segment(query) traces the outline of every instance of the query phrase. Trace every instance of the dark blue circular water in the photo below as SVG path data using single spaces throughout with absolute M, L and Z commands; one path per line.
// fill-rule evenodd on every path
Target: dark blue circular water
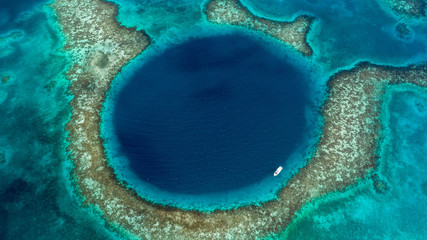
M 113 115 L 113 124 L 122 153 L 128 158 L 131 170 L 142 180 L 166 191 L 178 193 L 197 194 L 218 192 L 236 189 L 253 184 L 271 175 L 279 165 L 283 165 L 289 156 L 301 143 L 306 124 L 304 111 L 308 103 L 308 86 L 303 73 L 268 50 L 266 42 L 240 34 L 223 35 L 193 40 L 170 48 L 160 55 L 153 57 L 138 70 L 126 86 L 119 92 Z

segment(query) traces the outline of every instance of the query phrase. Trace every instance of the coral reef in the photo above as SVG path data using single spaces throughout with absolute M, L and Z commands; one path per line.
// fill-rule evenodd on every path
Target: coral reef
M 8 75 L 4 75 L 6 76 L 1 76 L 0 79 L 1 77 L 1 82 L 4 84 L 8 82 L 9 81 L 11 77 Z
M 299 16 L 293 22 L 277 21 L 255 16 L 237 0 L 215 0 L 208 3 L 205 7 L 204 11 L 207 17 L 208 21 L 219 24 L 226 24 L 244 27 L 253 30 L 262 32 L 294 48 L 306 56 L 311 56 L 313 52 L 307 41 L 307 35 L 315 18 L 308 16 Z
M 396 32 L 398 37 L 401 39 L 405 40 L 409 40 L 411 38 L 412 34 L 411 30 L 408 27 L 406 23 L 400 22 L 395 27 Z
M 423 0 L 380 0 L 388 7 L 397 15 L 401 17 L 408 18 L 418 18 L 425 17 L 426 15 L 426 2 Z

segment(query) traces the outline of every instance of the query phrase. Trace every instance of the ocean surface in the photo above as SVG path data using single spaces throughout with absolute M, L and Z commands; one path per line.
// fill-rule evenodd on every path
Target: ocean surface
M 301 162 L 304 154 L 300 151 L 304 139 L 309 139 L 310 125 L 306 112 L 312 108 L 309 97 L 309 75 L 287 60 L 267 48 L 269 42 L 252 35 L 237 33 L 193 39 L 181 44 L 172 46 L 156 56 L 151 56 L 117 92 L 117 96 L 110 100 L 113 106 L 106 106 L 107 112 L 105 118 L 111 118 L 111 127 L 104 128 L 105 135 L 112 139 L 116 138 L 116 156 L 111 161 L 116 163 L 121 170 L 117 171 L 126 182 L 130 183 L 143 194 L 149 195 L 152 200 L 167 205 L 173 204 L 189 209 L 207 207 L 214 210 L 217 204 L 223 208 L 232 208 L 263 199 L 267 200 L 274 199 L 276 193 L 283 186 L 283 178 L 273 178 L 273 172 L 281 165 L 286 168 L 282 174 L 295 172 L 292 155 L 302 155 L 297 157 Z M 141 180 L 143 185 L 148 184 L 159 189 L 158 193 L 150 192 L 150 187 L 141 187 Z M 176 200 L 177 194 L 186 194 L 185 203 Z M 208 205 L 201 204 L 209 198 L 206 194 L 211 194 Z M 137 175 L 131 179 L 128 175 Z M 105 144 L 109 149 L 112 144 Z M 246 194 L 241 193 L 244 187 Z
M 65 124 L 70 117 L 68 83 L 64 75 L 70 61 L 62 50 L 64 43 L 57 24 L 46 1 L 0 1 L 0 76 L 10 75 L 9 81 L 0 85 L 0 178 L 0 239 L 106 239 L 119 239 L 91 209 L 83 208 L 75 195 L 70 177 L 71 165 L 67 151 Z M 305 94 L 311 107 L 301 110 L 269 108 L 247 109 L 247 116 L 253 117 L 271 110 L 284 114 L 288 111 L 297 111 L 313 130 L 299 136 L 302 144 L 296 152 L 276 153 L 290 156 L 292 169 L 281 177 L 283 181 L 277 186 L 268 176 L 282 160 L 268 159 L 270 166 L 262 165 L 262 172 L 256 173 L 257 179 L 241 179 L 239 188 L 224 185 L 221 194 L 227 189 L 231 197 L 225 198 L 223 208 L 241 199 L 263 201 L 274 198 L 274 191 L 304 163 L 305 156 L 318 136 L 318 109 L 324 99 L 327 79 L 339 69 L 351 68 L 357 62 L 362 60 L 398 66 L 427 61 L 427 19 L 415 20 L 399 18 L 377 1 L 287 0 L 243 0 L 244 4 L 259 15 L 277 19 L 290 20 L 302 13 L 312 15 L 317 19 L 307 39 L 316 53 L 311 59 L 305 59 L 289 48 L 269 39 L 251 34 L 251 41 L 268 42 L 259 53 L 263 56 L 276 55 L 285 62 L 265 64 L 277 71 L 287 71 L 286 61 L 291 62 L 297 71 L 306 73 L 310 86 Z M 378 176 L 390 187 L 386 192 L 375 192 L 371 179 L 364 181 L 343 193 L 335 193 L 304 207 L 290 226 L 277 238 L 289 239 L 427 239 L 427 180 L 425 156 L 427 152 L 427 91 L 419 88 L 403 86 L 391 89 L 385 97 L 382 119 L 385 126 L 385 137 L 379 162 Z M 118 141 L 112 138 L 113 121 L 114 101 L 128 84 L 147 84 L 147 82 L 134 82 L 134 77 L 153 71 L 166 61 L 163 57 L 173 51 L 192 43 L 227 33 L 248 34 L 243 31 L 212 25 L 206 22 L 201 12 L 201 2 L 192 0 L 181 1 L 177 0 L 168 1 L 114 0 L 120 7 L 118 19 L 123 25 L 145 30 L 156 40 L 151 48 L 126 67 L 114 82 L 104 113 L 103 133 L 107 143 L 109 156 L 122 162 Z M 186 190 L 165 184 L 155 177 L 155 171 L 150 170 L 138 176 L 154 176 L 151 183 L 153 196 L 176 196 L 176 205 L 190 202 L 196 190 L 188 179 L 183 180 Z M 234 81 L 210 88 L 206 85 L 192 86 L 187 94 L 203 91 L 202 95 L 193 95 L 196 99 L 208 94 L 211 102 L 224 101 L 222 88 L 237 88 Z M 165 72 L 159 72 L 158 78 L 167 81 L 165 87 L 171 87 L 164 101 L 182 93 L 181 77 L 165 79 Z M 209 201 L 220 196 L 207 180 L 202 186 L 205 191 L 201 207 L 211 206 Z M 170 105 L 157 102 L 142 110 L 154 107 L 161 114 L 181 113 L 184 108 L 170 109 Z M 394 27 L 403 21 L 410 28 L 410 37 L 406 39 L 399 38 Z M 245 91 L 260 90 L 239 79 L 245 90 L 238 95 L 245 98 Z M 136 179 L 133 175 L 125 171 L 129 166 L 125 164 L 116 168 L 128 177 Z M 276 132 L 268 136 L 261 136 L 266 140 L 288 134 Z M 180 119 L 170 119 L 170 115 L 164 115 L 166 123 L 178 124 Z M 236 132 L 234 136 L 242 136 L 244 128 L 228 128 Z M 150 102 L 154 97 L 143 91 L 145 101 Z M 287 86 L 272 79 L 272 83 L 280 89 Z M 171 150 L 159 156 L 170 164 L 165 155 L 176 153 Z M 250 144 L 266 144 L 261 138 Z M 272 101 L 274 94 L 270 92 L 265 101 Z M 171 144 L 173 136 L 166 136 L 166 140 Z M 161 122 L 156 122 L 154 127 L 161 128 Z M 185 168 L 173 174 L 184 174 Z M 255 164 L 260 164 L 259 159 L 253 158 Z M 234 167 L 243 166 L 230 161 Z M 153 88 L 162 88 L 157 82 Z M 153 68 L 143 69 L 152 63 Z M 238 150 L 245 149 L 238 143 Z M 270 53 L 268 49 L 280 49 Z M 287 127 L 277 123 L 283 130 Z M 212 78 L 209 83 L 217 84 Z M 212 165 L 216 172 L 218 165 Z M 276 101 L 286 101 L 280 97 Z M 251 118 L 253 125 L 257 119 Z M 195 112 L 188 112 L 187 117 Z M 270 186 L 267 192 L 265 186 Z

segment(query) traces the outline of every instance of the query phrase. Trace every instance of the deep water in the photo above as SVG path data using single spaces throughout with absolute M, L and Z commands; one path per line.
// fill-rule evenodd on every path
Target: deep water
M 114 113 L 114 127 L 122 152 L 129 160 L 129 167 L 141 179 L 165 191 L 196 195 L 234 190 L 259 182 L 266 177 L 270 177 L 279 165 L 285 165 L 289 157 L 301 144 L 306 127 L 305 110 L 309 102 L 307 76 L 290 63 L 284 61 L 267 49 L 267 43 L 241 34 L 228 35 L 196 39 L 170 48 L 160 55 L 151 58 L 133 76 L 119 94 Z

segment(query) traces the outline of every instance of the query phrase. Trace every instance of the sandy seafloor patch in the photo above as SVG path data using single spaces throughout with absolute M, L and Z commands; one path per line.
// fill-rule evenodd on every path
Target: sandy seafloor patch
M 68 61 L 60 49 L 63 43 L 57 29 L 50 17 L 50 9 L 33 3 L 23 2 L 0 1 L 0 76 L 7 75 L 11 77 L 8 82 L 0 85 L 0 178 L 0 239 L 68 239 L 115 239 L 117 235 L 105 228 L 103 222 L 86 208 L 82 208 L 73 192 L 69 175 L 70 163 L 67 158 L 64 126 L 69 116 L 67 88 L 68 83 L 63 76 Z M 334 194 L 304 208 L 282 237 L 286 239 L 427 239 L 427 231 L 423 223 L 427 222 L 427 164 L 425 157 L 427 150 L 427 93 L 419 88 L 397 87 L 386 96 L 383 118 L 386 128 L 379 168 L 379 176 L 391 187 L 383 193 L 376 193 L 370 179 L 346 192 Z M 315 75 L 319 76 L 319 88 L 324 85 L 329 76 L 341 68 L 348 68 L 355 62 L 362 60 L 394 65 L 403 65 L 427 60 L 426 46 L 427 28 L 426 20 L 405 20 L 415 35 L 409 40 L 401 40 L 394 34 L 394 26 L 399 20 L 372 1 L 318 1 L 244 0 L 245 4 L 261 15 L 289 20 L 301 13 L 306 13 L 319 18 L 308 38 L 315 52 L 310 64 L 319 66 Z M 182 40 L 183 32 L 189 36 L 203 32 L 203 18 L 199 1 L 164 1 L 114 0 L 120 5 L 119 19 L 123 24 L 145 30 L 159 42 Z M 321 97 L 322 93 L 313 93 Z

